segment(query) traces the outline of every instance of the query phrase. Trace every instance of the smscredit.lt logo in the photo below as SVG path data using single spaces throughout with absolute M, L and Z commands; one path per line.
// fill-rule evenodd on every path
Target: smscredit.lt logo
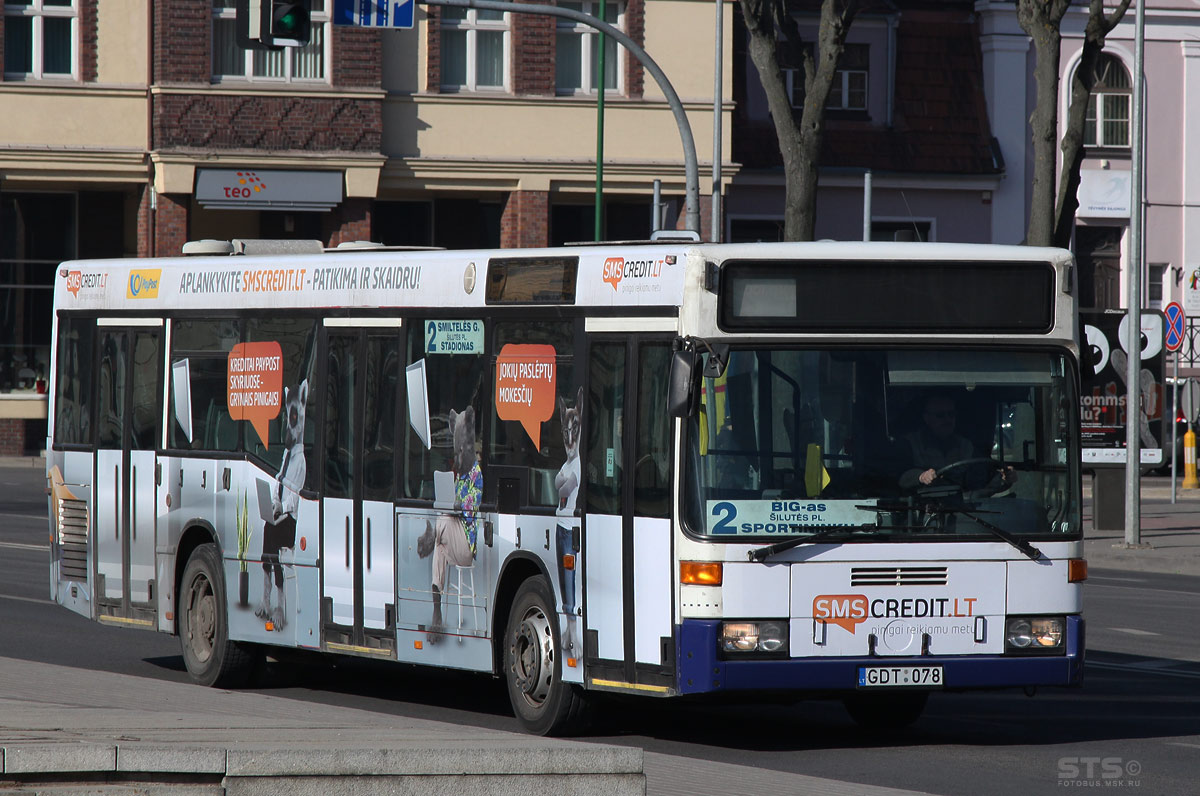
M 130 272 L 127 288 L 127 299 L 150 299 L 157 298 L 161 277 L 161 269 L 137 269 Z

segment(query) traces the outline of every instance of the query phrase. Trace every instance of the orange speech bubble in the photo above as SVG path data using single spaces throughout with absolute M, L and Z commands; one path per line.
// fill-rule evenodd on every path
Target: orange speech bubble
M 556 392 L 556 354 L 553 345 L 537 344 L 506 344 L 498 354 L 496 366 L 496 391 L 495 398 L 497 415 L 500 419 L 518 421 L 526 431 L 536 448 L 540 449 L 540 425 L 553 416 Z
M 282 354 L 279 342 L 266 342 L 244 343 L 235 345 L 229 354 L 227 365 L 227 403 L 231 417 L 236 420 L 248 420 L 258 435 L 264 446 L 269 448 L 269 422 L 279 414 L 281 403 L 282 377 Z
M 868 601 L 865 595 L 817 595 L 813 601 L 813 617 L 838 626 L 854 634 L 857 625 L 865 620 L 868 615 Z

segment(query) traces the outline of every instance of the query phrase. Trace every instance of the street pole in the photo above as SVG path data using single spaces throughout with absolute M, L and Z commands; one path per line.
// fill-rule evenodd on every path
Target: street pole
M 715 0 L 716 11 L 715 22 L 714 89 L 714 101 L 713 112 L 714 116 L 712 180 L 712 199 L 710 240 L 715 243 L 721 240 L 721 212 L 722 122 L 723 88 L 723 20 L 724 0 Z
M 597 243 L 603 239 L 603 193 L 604 122 L 605 102 L 605 37 L 602 30 L 597 37 L 598 51 L 596 58 L 597 68 L 597 135 L 596 176 L 594 218 L 594 239 Z M 606 0 L 600 0 L 598 19 L 606 23 Z
M 1126 408 L 1126 432 L 1127 436 L 1125 546 L 1140 547 L 1140 445 L 1141 409 L 1140 380 L 1141 358 L 1141 287 L 1143 220 L 1143 172 L 1144 142 L 1143 137 L 1144 97 L 1143 87 L 1145 0 L 1136 0 L 1135 47 L 1133 70 L 1133 97 L 1131 117 L 1131 148 L 1133 157 L 1131 166 L 1132 198 L 1130 209 L 1130 238 L 1127 283 L 1128 324 L 1125 348 L 1128 354 L 1126 380 L 1127 393 Z

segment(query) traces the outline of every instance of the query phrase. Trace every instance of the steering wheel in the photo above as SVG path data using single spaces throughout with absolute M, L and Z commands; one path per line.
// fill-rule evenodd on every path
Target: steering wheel
M 966 485 L 957 480 L 949 477 L 947 473 L 956 469 L 978 464 L 990 464 L 995 470 L 1000 467 L 994 460 L 989 457 L 972 457 L 950 463 L 940 468 L 935 471 L 936 479 L 943 479 L 960 488 L 966 490 Z

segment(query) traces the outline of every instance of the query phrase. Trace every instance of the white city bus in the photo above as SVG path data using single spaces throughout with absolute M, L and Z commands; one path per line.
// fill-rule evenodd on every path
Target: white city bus
M 1054 249 L 936 244 L 841 243 L 714 245 L 678 241 L 536 250 L 347 252 L 72 262 L 62 265 L 55 284 L 54 359 L 47 458 L 52 530 L 51 589 L 56 602 L 103 623 L 178 634 L 187 671 L 201 684 L 237 686 L 274 646 L 494 673 L 506 681 L 516 715 L 532 733 L 578 732 L 596 692 L 671 696 L 771 692 L 841 698 L 861 723 L 901 725 L 917 718 L 930 691 L 1078 685 L 1084 661 L 1076 319 L 1069 253 Z

